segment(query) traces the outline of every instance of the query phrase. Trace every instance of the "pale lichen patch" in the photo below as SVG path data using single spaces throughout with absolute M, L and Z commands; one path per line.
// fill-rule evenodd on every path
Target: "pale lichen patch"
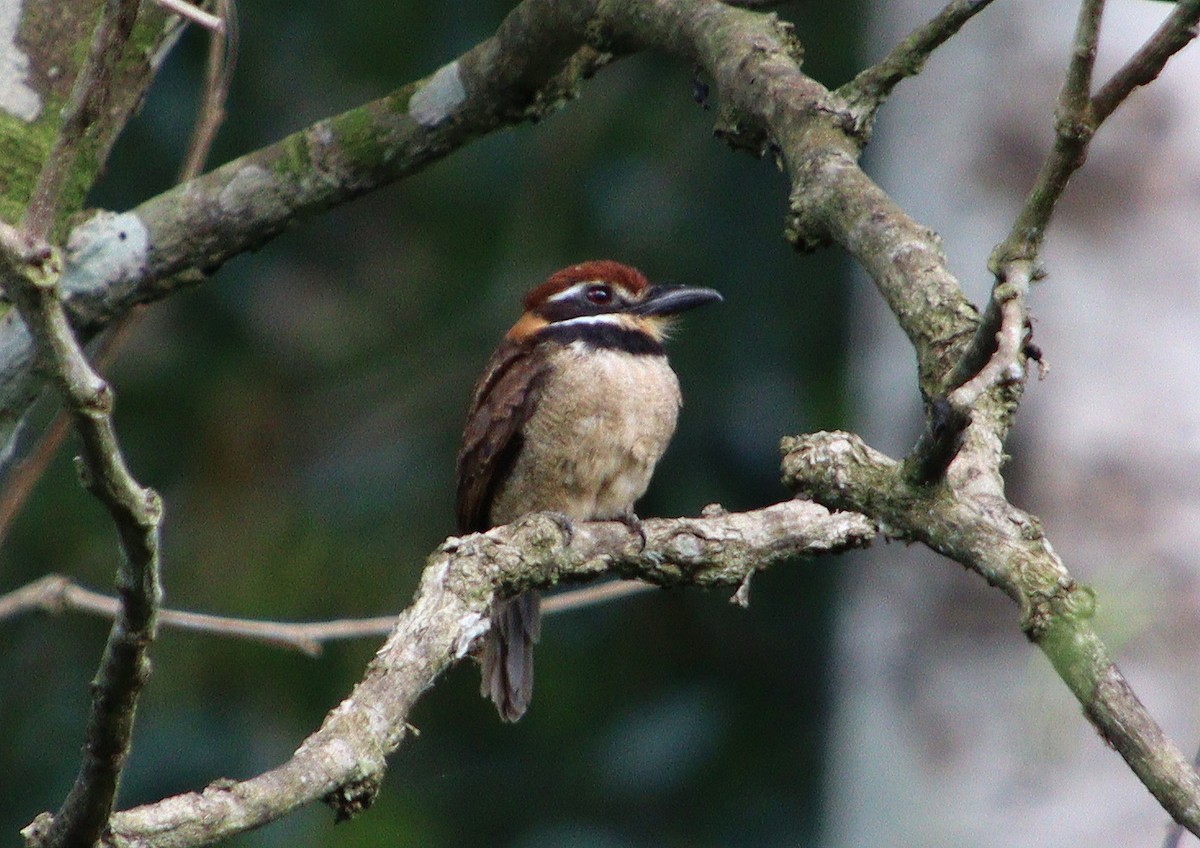
M 454 61 L 444 66 L 434 73 L 425 84 L 409 100 L 409 115 L 424 127 L 433 127 L 445 121 L 466 99 L 466 91 L 462 81 L 458 62 Z
M 42 102 L 37 92 L 27 84 L 30 71 L 29 58 L 19 49 L 16 40 L 23 9 L 21 2 L 0 3 L 0 109 L 26 122 L 34 122 L 42 111 Z
M 149 249 L 149 233 L 143 221 L 133 212 L 117 213 L 102 211 L 74 229 L 68 240 L 65 272 L 61 280 L 63 291 L 91 291 L 121 280 L 136 278 L 144 267 Z

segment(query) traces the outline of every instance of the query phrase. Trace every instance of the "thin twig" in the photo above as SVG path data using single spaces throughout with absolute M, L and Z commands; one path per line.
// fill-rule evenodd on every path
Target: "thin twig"
M 159 532 L 162 510 L 158 494 L 139 485 L 128 471 L 112 423 L 113 393 L 106 383 L 92 370 L 69 325 L 57 286 L 61 265 L 57 254 L 43 241 L 0 224 L 0 278 L 35 341 L 40 360 L 59 389 L 81 440 L 80 470 L 86 487 L 106 506 L 117 530 L 123 555 L 116 579 L 121 602 L 95 680 L 80 770 L 71 789 L 40 842 L 44 846 L 92 845 L 99 839 L 111 815 L 123 766 L 128 754 L 137 699 L 149 672 L 147 653 L 156 631 L 156 617 L 161 594 L 159 583 Z
M 214 14 L 208 12 L 183 0 L 154 0 L 158 5 L 167 10 L 218 35 L 225 33 L 226 21 L 222 13 Z
M 24 230 L 31 237 L 42 240 L 47 238 L 59 212 L 63 188 L 67 183 L 89 127 L 101 113 L 109 99 L 113 70 L 123 56 L 137 16 L 139 0 L 108 0 L 94 34 L 88 58 L 75 81 L 65 119 L 42 169 L 30 199 L 23 223 Z
M 3 480 L 3 486 L 0 490 L 0 543 L 5 539 L 12 524 L 58 450 L 69 429 L 69 417 L 60 409 L 38 438 L 36 444 L 11 469 Z
M 560 592 L 544 599 L 541 606 L 542 613 L 551 615 L 575 610 L 646 592 L 658 588 L 651 584 L 635 580 L 614 580 L 587 587 Z
M 1072 45 L 1072 52 L 1063 86 L 1059 96 L 1059 121 L 1077 122 L 1087 120 L 1095 60 L 1097 55 L 1100 27 L 1106 0 L 1085 0 L 1081 8 Z
M 721 0 L 726 5 L 745 9 L 758 10 L 772 8 L 783 4 L 786 0 Z
M 235 0 L 216 0 L 221 28 L 211 28 L 203 98 L 190 144 L 178 177 L 177 182 L 185 182 L 202 172 L 216 134 L 226 116 L 225 107 L 236 64 L 238 49 L 238 32 Z
M 1153 81 L 1161 72 L 1169 59 L 1197 36 L 1197 24 L 1200 19 L 1200 0 L 1180 0 L 1154 35 L 1102 87 L 1092 100 L 1092 111 L 1097 123 L 1102 122 L 1128 97 L 1135 88 Z
M 1085 0 L 1080 9 L 1068 70 L 1060 93 L 1054 146 L 1041 167 L 1033 186 L 1006 239 L 994 249 L 988 265 L 999 281 L 1005 277 L 1004 266 L 1017 261 L 1035 262 L 1040 253 L 1046 229 L 1056 206 L 1072 175 L 1085 162 L 1087 147 L 1098 125 L 1090 104 L 1090 87 L 1104 0 Z
M 992 0 L 952 0 L 931 20 L 914 30 L 896 46 L 884 59 L 862 72 L 836 92 L 844 99 L 855 118 L 856 132 L 869 136 L 875 114 L 901 80 L 920 73 L 931 53 L 960 30 L 966 22 L 989 5 Z
M 1081 7 L 1069 69 L 1060 95 L 1054 147 L 1041 168 L 1028 197 L 1008 236 L 992 253 L 989 266 L 999 279 L 1005 276 L 1001 266 L 1014 261 L 1036 261 L 1054 209 L 1071 177 L 1085 162 L 1088 146 L 1097 129 L 1136 88 L 1156 78 L 1171 57 L 1196 37 L 1200 10 L 1200 0 L 1181 0 L 1155 33 L 1093 97 L 1090 89 L 1103 0 L 1088 0 Z
M 158 624 L 160 628 L 169 628 L 260 641 L 269 645 L 298 651 L 312 657 L 321 655 L 325 643 L 365 638 L 381 638 L 391 632 L 397 620 L 396 615 L 311 622 L 293 622 L 247 619 L 163 608 L 159 611 Z M 78 611 L 113 620 L 120 612 L 120 604 L 118 598 L 82 587 L 64 575 L 49 574 L 0 597 L 0 622 L 31 611 L 39 611 L 57 614 L 67 611 Z M 654 585 L 634 580 L 615 580 L 562 592 L 547 597 L 542 604 L 542 614 L 551 615 L 593 606 L 654 589 Z

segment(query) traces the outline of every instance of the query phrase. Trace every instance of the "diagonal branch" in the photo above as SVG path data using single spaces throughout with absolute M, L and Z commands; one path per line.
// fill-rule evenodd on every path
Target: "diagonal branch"
M 853 434 L 834 432 L 784 439 L 784 479 L 799 493 L 833 508 L 858 511 L 881 524 L 892 537 L 921 543 L 976 572 L 1019 604 L 1023 632 L 1042 650 L 1083 707 L 1085 715 L 1109 744 L 1116 749 L 1163 807 L 1194 834 L 1200 835 L 1200 776 L 1147 712 L 1115 665 L 1091 623 L 1095 610 L 1094 592 L 1074 581 L 1045 537 L 1037 519 L 997 497 L 979 497 L 952 486 L 926 486 L 909 483 L 903 465 L 870 448 Z
M 216 25 L 207 19 L 213 16 L 181 0 L 160 0 L 160 5 L 211 30 L 210 45 L 203 96 L 191 142 L 179 175 L 179 181 L 190 179 L 202 170 L 217 131 L 225 116 L 224 109 L 236 62 L 237 44 L 236 10 L 232 0 L 216 0 L 223 17 L 215 18 Z M 0 473 L 0 541 L 6 536 L 8 527 L 52 459 L 67 431 L 67 417 L 65 411 L 57 413 L 28 454 L 18 451 L 11 452 L 11 464 Z M 90 350 L 98 371 L 111 362 L 131 330 L 138 311 L 134 310 L 126 313 L 109 327 L 105 337 Z
M 1030 284 L 1042 274 L 1037 260 L 1051 215 L 1073 173 L 1082 165 L 1095 128 L 1091 113 L 1090 90 L 1105 0 L 1084 0 L 1080 7 L 1068 70 L 1059 96 L 1055 144 L 1005 241 L 996 247 L 989 263 L 996 281 L 982 321 L 948 379 L 948 392 L 930 399 L 925 429 L 907 461 L 915 482 L 927 484 L 940 480 L 968 442 L 994 478 L 998 478 L 1002 449 L 1025 378 L 1027 308 L 1026 297 Z M 971 440 L 967 431 L 978 415 L 989 419 L 984 429 L 995 435 Z M 986 395 L 998 388 L 1007 390 L 1007 396 L 986 410 L 980 406 Z
M 62 287 L 76 330 L 85 341 L 136 306 L 161 298 L 201 279 L 198 274 L 180 275 L 197 269 L 209 273 L 234 256 L 262 245 L 292 224 L 416 172 L 484 134 L 522 122 L 546 117 L 574 96 L 580 82 L 610 61 L 612 56 L 588 46 L 586 27 L 597 0 L 524 0 L 490 37 L 425 79 L 410 84 L 384 98 L 323 121 L 174 188 L 121 215 L 102 212 L 75 228 L 68 240 Z M 12 440 L 15 423 L 40 391 L 40 378 L 32 371 L 34 343 L 20 321 L 0 321 L 0 446 Z
M 992 252 L 988 266 L 997 279 L 984 318 L 949 380 L 952 391 L 944 398 L 933 402 L 927 428 L 912 454 L 918 480 L 937 480 L 955 457 L 984 393 L 996 387 L 1008 391 L 1008 398 L 991 414 L 997 439 L 986 440 L 995 467 L 1003 457 L 998 449 L 1011 424 L 1011 412 L 1020 398 L 1028 350 L 1023 342 L 1028 316 L 1025 296 L 1031 283 L 1044 275 L 1039 260 L 1050 219 L 1073 174 L 1085 163 L 1090 142 L 1102 123 L 1135 88 L 1154 79 L 1172 56 L 1196 36 L 1196 24 L 1200 16 L 1200 0 L 1187 0 L 1178 4 L 1157 31 L 1094 97 L 1090 94 L 1105 0 L 1084 0 L 1080 8 L 1068 67 L 1058 101 L 1055 142 L 1006 238 Z
M 1136 88 L 1155 79 L 1172 56 L 1196 38 L 1200 11 L 1200 0 L 1181 0 L 1154 34 L 1114 75 L 1093 97 L 1089 94 L 1103 0 L 1088 0 L 1081 8 L 1069 70 L 1060 96 L 1055 143 L 1035 180 L 1034 185 L 1008 236 L 993 252 L 989 265 L 997 277 L 1004 278 L 1007 266 L 1020 261 L 1036 263 L 1053 210 L 1074 172 L 1085 163 L 1088 145 L 1097 129 Z
M 1157 78 L 1171 57 L 1197 37 L 1197 24 L 1200 19 L 1200 0 L 1179 0 L 1168 17 L 1151 38 L 1113 76 L 1092 99 L 1092 109 L 1097 123 L 1102 122 L 1138 87 L 1147 84 Z
M 93 696 L 80 771 L 52 824 L 40 832 L 35 844 L 47 846 L 92 845 L 98 840 L 111 815 L 124 763 L 129 751 L 137 698 L 149 672 L 147 653 L 155 634 L 159 596 L 159 527 L 163 510 L 157 493 L 139 486 L 127 469 L 112 424 L 113 393 L 104 381 L 91 369 L 69 326 L 58 292 L 58 257 L 46 244 L 0 224 L 0 280 L 37 342 L 39 358 L 68 406 L 83 448 L 79 467 L 86 487 L 106 506 L 116 526 L 123 555 L 116 578 L 121 604 L 93 685 Z
M 1104 0 L 1086 0 L 1081 5 L 1067 73 L 1059 98 L 1054 146 L 1040 169 L 1033 186 L 1007 237 L 992 253 L 989 266 L 998 279 L 1005 278 L 1009 266 L 1018 261 L 1032 263 L 1037 261 L 1051 216 L 1072 175 L 1086 160 L 1087 147 L 1099 125 L 1091 105 L 1090 89 Z
M 569 537 L 554 518 L 538 515 L 480 534 L 450 539 L 429 558 L 415 597 L 368 668 L 364 678 L 285 764 L 244 782 L 220 781 L 202 790 L 114 814 L 108 844 L 115 848 L 182 847 L 208 844 L 276 820 L 300 806 L 324 799 L 346 816 L 370 801 L 385 771 L 385 757 L 400 746 L 410 729 L 406 718 L 417 700 L 449 667 L 469 655 L 473 641 L 487 630 L 492 593 L 501 586 L 508 591 L 613 573 L 670 586 L 737 587 L 753 572 L 789 559 L 866 545 L 876 534 L 875 526 L 858 515 L 831 512 L 807 501 L 787 501 L 761 510 L 694 519 L 651 519 L 641 523 L 646 539 L 621 522 L 578 522 Z
M 956 33 L 974 16 L 990 4 L 993 0 L 951 0 L 934 18 L 916 29 L 894 47 L 884 59 L 862 71 L 836 92 L 847 103 L 847 109 L 854 119 L 855 132 L 865 141 L 869 140 L 876 113 L 902 79 L 920 74 L 930 54 Z

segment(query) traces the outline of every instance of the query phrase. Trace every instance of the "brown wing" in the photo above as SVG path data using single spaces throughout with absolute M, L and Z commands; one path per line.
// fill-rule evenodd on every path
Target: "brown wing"
M 505 340 L 495 352 L 476 389 L 466 422 L 457 464 L 457 519 L 459 533 L 482 531 L 491 527 L 488 514 L 498 484 L 507 474 L 521 446 L 521 430 L 532 411 L 546 374 L 546 359 L 536 353 L 532 345 Z

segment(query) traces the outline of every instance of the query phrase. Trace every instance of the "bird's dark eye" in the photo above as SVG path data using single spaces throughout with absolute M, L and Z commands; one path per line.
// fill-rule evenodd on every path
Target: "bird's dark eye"
M 613 297 L 612 289 L 608 285 L 600 284 L 596 284 L 588 287 L 585 294 L 588 301 L 593 304 L 600 305 L 605 305 L 611 302 Z

